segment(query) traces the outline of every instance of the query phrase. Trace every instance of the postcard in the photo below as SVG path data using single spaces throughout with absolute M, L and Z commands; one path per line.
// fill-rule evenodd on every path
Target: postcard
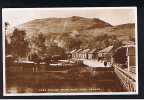
M 67 7 L 65 8 L 2 8 L 3 36 L 3 86 L 4 96 L 31 96 L 72 95 L 138 95 L 138 51 L 137 28 L 137 7 Z

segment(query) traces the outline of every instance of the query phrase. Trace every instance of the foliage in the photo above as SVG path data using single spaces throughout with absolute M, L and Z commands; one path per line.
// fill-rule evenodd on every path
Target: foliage
M 53 56 L 54 55 L 61 55 L 61 56 L 65 54 L 65 50 L 63 48 L 56 46 L 50 46 L 52 47 L 48 47 L 47 50 L 47 55 Z
M 121 41 L 118 40 L 115 35 L 111 35 L 103 34 L 104 35 L 95 36 L 97 37 L 89 36 L 80 36 L 80 41 L 82 41 L 81 46 L 81 48 L 88 48 L 92 49 L 97 48 L 98 49 L 102 49 L 109 46 L 114 45 L 114 47 L 120 46 L 121 45 Z
M 47 54 L 48 55 L 60 55 L 64 54 L 65 51 L 70 51 L 74 49 L 84 48 L 82 49 L 88 48 L 92 49 L 96 48 L 98 49 L 102 49 L 109 46 L 114 45 L 115 48 L 116 46 L 116 48 L 121 45 L 121 41 L 119 41 L 115 35 L 109 35 L 105 34 L 97 36 L 94 37 L 94 36 L 81 34 L 81 35 L 78 34 L 74 36 L 69 33 L 52 33 L 45 35 L 44 36 L 41 32 L 37 37 L 33 38 L 34 41 L 33 42 L 38 49 L 38 51 L 37 49 L 39 55 Z
M 25 40 L 26 32 L 22 30 L 15 29 L 13 32 L 12 36 L 10 37 L 11 39 L 11 44 L 10 42 L 11 47 L 11 51 L 12 55 L 18 58 L 25 57 L 26 57 L 29 51 L 28 43 L 26 39 Z
M 7 38 L 5 38 L 5 45 L 6 51 L 6 55 L 10 54 L 11 50 L 11 46 L 8 42 Z
M 72 37 L 69 35 L 65 36 L 64 35 L 61 39 L 62 42 L 63 40 L 63 47 L 68 51 L 73 50 L 71 49 L 76 49 L 80 48 L 81 42 L 81 40 L 77 37 Z
M 46 51 L 46 48 L 45 43 L 46 37 L 41 33 L 39 34 L 38 35 L 38 36 L 33 39 L 33 42 L 38 49 L 38 51 L 37 51 L 39 55 L 43 55 Z
M 37 37 L 33 37 L 32 41 L 35 46 L 36 49 L 37 47 L 37 52 L 38 56 L 42 56 L 41 57 L 45 56 L 60 55 L 64 55 L 65 54 L 65 50 L 57 45 L 57 42 L 56 44 L 54 40 L 56 39 L 52 36 L 56 36 L 53 34 L 54 35 L 49 35 L 49 38 L 48 36 L 44 36 L 41 32 Z
M 10 25 L 9 22 L 5 22 L 4 25 L 5 23 L 5 32 L 7 30 L 9 25 Z

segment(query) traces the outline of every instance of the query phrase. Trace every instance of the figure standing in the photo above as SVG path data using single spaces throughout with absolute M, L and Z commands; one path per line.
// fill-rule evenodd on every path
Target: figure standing
M 107 66 L 107 62 L 105 60 L 104 62 L 104 66 L 106 67 Z

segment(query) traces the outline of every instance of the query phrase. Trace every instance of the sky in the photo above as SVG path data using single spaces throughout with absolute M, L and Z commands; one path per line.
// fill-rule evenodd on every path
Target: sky
M 73 16 L 77 16 L 89 18 L 98 18 L 104 21 L 109 23 L 114 26 L 117 25 L 128 23 L 135 23 L 136 21 L 136 8 L 134 7 L 99 7 L 82 7 L 80 8 L 3 8 L 2 11 L 2 17 L 3 23 L 5 22 L 9 22 L 11 27 L 13 27 L 22 24 L 31 20 L 38 19 L 47 18 L 51 17 L 64 18 Z

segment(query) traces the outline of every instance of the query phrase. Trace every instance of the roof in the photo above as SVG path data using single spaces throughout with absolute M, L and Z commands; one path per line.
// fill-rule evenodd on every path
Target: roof
M 82 53 L 86 53 L 90 51 L 90 49 L 86 49 L 81 52 Z
M 79 49 L 75 52 L 78 53 L 83 50 L 81 49 Z
M 88 52 L 90 53 L 94 53 L 98 50 L 96 49 L 97 48 L 93 49 L 90 51 Z
M 131 47 L 135 48 L 135 45 L 124 45 L 116 49 L 117 50 L 123 48 L 131 48 Z
M 70 52 L 71 53 L 73 53 L 77 51 L 77 49 L 75 49 Z
M 125 45 L 135 45 L 135 42 L 131 41 L 123 41 L 122 43 Z
M 109 53 L 113 48 L 113 46 L 110 46 L 104 49 L 99 51 L 98 53 Z
M 121 47 L 128 47 L 126 48 L 131 47 L 135 47 L 135 45 L 125 45 Z

